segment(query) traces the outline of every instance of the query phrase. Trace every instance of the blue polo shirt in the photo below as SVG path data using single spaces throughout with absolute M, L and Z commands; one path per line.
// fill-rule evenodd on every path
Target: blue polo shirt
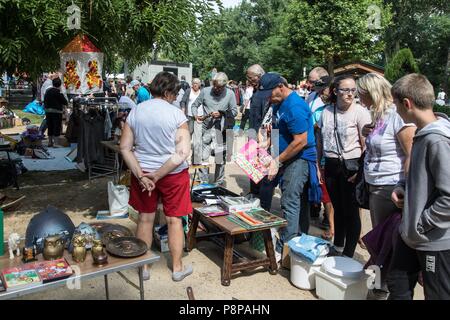
M 273 107 L 273 122 L 273 129 L 279 129 L 279 142 L 278 140 L 279 155 L 283 152 L 293 140 L 293 135 L 307 132 L 307 145 L 292 159 L 299 159 L 299 158 L 310 161 L 315 161 L 317 156 L 316 153 L 313 121 L 311 112 L 308 105 L 306 103 L 299 95 L 293 92 L 280 104 Z

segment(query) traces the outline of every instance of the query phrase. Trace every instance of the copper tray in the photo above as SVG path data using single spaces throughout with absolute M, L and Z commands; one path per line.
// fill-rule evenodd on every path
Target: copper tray
M 95 223 L 89 224 L 94 228 L 95 228 L 100 235 L 102 241 L 105 245 L 115 238 L 124 237 L 129 237 L 133 236 L 133 232 L 131 230 L 124 226 L 117 224 L 106 223 L 98 222 L 100 223 Z
M 112 255 L 125 258 L 130 258 L 140 256 L 146 253 L 148 249 L 146 243 L 142 240 L 138 238 L 134 237 L 122 237 L 116 238 L 111 240 L 106 246 L 106 250 Z

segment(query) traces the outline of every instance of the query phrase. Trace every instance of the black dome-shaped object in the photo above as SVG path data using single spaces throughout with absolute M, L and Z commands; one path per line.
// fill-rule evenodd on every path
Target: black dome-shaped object
M 36 244 L 37 250 L 39 253 L 43 251 L 44 243 L 44 239 L 49 236 L 56 235 L 61 235 L 66 243 L 67 246 L 72 238 L 75 227 L 72 221 L 68 215 L 53 206 L 48 206 L 45 210 L 33 216 L 28 225 L 26 232 L 25 244 L 28 248 Z

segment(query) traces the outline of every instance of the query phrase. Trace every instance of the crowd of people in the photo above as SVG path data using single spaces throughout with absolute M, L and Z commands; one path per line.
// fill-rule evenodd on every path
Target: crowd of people
M 332 78 L 322 66 L 312 69 L 306 81 L 298 86 L 291 85 L 278 73 L 266 71 L 257 63 L 247 69 L 245 86 L 229 79 L 224 72 L 213 72 L 210 86 L 203 86 L 200 78 L 194 78 L 191 84 L 168 72 L 161 72 L 147 86 L 132 78 L 123 85 L 108 84 L 105 95 L 119 97 L 121 103 L 130 104 L 131 111 L 124 126 L 121 142 L 121 152 L 132 173 L 130 204 L 141 213 L 137 235 L 151 246 L 153 225 L 158 199 L 162 201 L 168 224 L 170 249 L 173 261 L 173 281 L 180 281 L 193 272 L 192 266 L 182 266 L 183 232 L 182 217 L 192 212 L 189 190 L 188 164 L 206 164 L 213 155 L 215 165 L 214 178 L 209 180 L 209 169 L 201 169 L 199 182 L 225 185 L 225 166 L 235 134 L 228 134 L 234 126 L 236 116 L 241 113 L 240 134 L 249 124 L 248 138 L 255 140 L 272 155 L 273 159 L 268 166 L 268 175 L 258 184 L 250 181 L 250 195 L 260 199 L 261 206 L 270 212 L 275 188 L 281 188 L 281 209 L 288 226 L 280 229 L 275 251 L 279 261 L 286 242 L 300 234 L 309 232 L 311 216 L 324 208 L 324 223 L 329 229 L 321 236 L 333 242 L 330 255 L 353 257 L 358 243 L 361 239 L 361 207 L 368 207 L 373 230 L 380 230 L 392 247 L 382 266 L 382 286 L 376 292 L 391 299 L 412 299 L 415 285 L 422 278 L 426 299 L 450 299 L 450 170 L 444 161 L 450 154 L 450 121 L 444 114 L 434 114 L 435 92 L 425 75 L 409 74 L 392 85 L 382 75 L 370 73 L 355 79 L 351 74 Z M 59 90 L 61 83 L 57 77 L 44 95 L 50 137 L 59 134 L 59 106 L 67 102 Z M 146 268 L 143 274 L 147 280 L 150 274 Z

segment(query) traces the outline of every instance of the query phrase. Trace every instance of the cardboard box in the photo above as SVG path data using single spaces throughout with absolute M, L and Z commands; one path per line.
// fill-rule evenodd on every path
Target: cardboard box
M 161 235 L 158 233 L 159 229 L 163 226 L 157 225 L 159 226 L 155 226 L 154 231 L 154 238 L 153 238 L 155 243 L 159 249 L 161 253 L 169 252 L 168 236 L 167 234 Z
M 291 267 L 290 260 L 289 251 L 289 247 L 285 242 L 283 249 L 282 257 L 282 261 L 281 265 L 282 267 L 287 269 L 290 270 L 290 265 Z

